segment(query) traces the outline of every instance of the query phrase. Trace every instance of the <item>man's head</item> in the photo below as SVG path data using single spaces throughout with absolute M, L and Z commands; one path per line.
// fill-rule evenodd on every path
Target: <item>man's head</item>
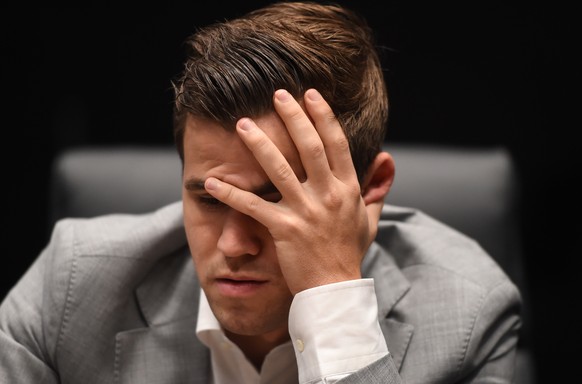
M 393 171 L 390 155 L 380 151 L 387 117 L 387 97 L 381 69 L 368 26 L 360 19 L 343 8 L 310 3 L 278 3 L 251 13 L 239 19 L 202 28 L 188 40 L 190 51 L 182 74 L 176 82 L 175 125 L 176 144 L 183 162 L 183 199 L 186 234 L 201 286 L 218 321 L 230 337 L 253 337 L 251 348 L 264 344 L 275 345 L 288 337 L 287 322 L 293 294 L 319 285 L 359 278 L 361 258 L 374 237 L 384 195 L 388 191 Z M 211 184 L 216 182 L 234 189 L 218 199 Z
M 202 28 L 187 40 L 187 59 L 181 75 L 174 83 L 176 95 L 174 119 L 176 147 L 183 160 L 183 132 L 188 114 L 218 122 L 223 128 L 233 130 L 236 121 L 243 116 L 257 118 L 273 111 L 272 97 L 275 89 L 286 88 L 295 98 L 300 98 L 307 89 L 316 88 L 332 107 L 347 136 L 355 167 L 360 181 L 380 148 L 384 137 L 388 112 L 388 98 L 379 58 L 376 52 L 372 32 L 363 19 L 341 7 L 311 3 L 282 2 L 254 11 L 239 19 Z

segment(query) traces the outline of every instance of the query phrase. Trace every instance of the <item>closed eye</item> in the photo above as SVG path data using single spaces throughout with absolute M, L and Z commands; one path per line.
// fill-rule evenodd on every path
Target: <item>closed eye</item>
M 215 209 L 224 206 L 224 204 L 219 200 L 213 197 L 209 196 L 198 196 L 198 200 L 202 205 Z

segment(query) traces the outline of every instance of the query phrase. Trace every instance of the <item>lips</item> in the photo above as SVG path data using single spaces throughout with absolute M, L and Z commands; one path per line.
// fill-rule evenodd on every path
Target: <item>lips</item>
M 246 296 L 255 294 L 262 289 L 266 285 L 268 281 L 263 279 L 258 279 L 247 277 L 223 277 L 215 279 L 215 281 L 220 293 L 226 296 L 236 296 L 234 297 Z

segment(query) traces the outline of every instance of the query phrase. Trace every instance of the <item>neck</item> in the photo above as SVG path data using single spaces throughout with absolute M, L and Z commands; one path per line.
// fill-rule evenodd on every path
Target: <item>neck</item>
M 272 331 L 266 334 L 254 335 L 242 335 L 233 333 L 225 330 L 226 336 L 241 349 L 247 358 L 255 367 L 259 372 L 266 356 L 271 350 L 289 340 L 290 338 L 287 329 L 283 330 Z

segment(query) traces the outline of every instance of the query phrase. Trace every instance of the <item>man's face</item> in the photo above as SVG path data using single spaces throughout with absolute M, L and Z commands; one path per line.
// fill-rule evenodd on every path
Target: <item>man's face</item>
M 259 164 L 236 133 L 227 131 L 214 122 L 191 117 L 187 120 L 184 137 L 184 159 L 183 190 L 184 218 L 187 237 L 199 279 L 213 311 L 219 322 L 227 331 L 242 335 L 286 335 L 289 309 L 293 297 L 282 275 L 272 238 L 265 227 L 253 219 L 212 198 L 205 190 L 203 184 L 206 179 L 212 176 L 245 190 L 250 191 L 269 201 L 278 201 L 280 196 Z M 295 147 L 283 123 L 274 112 L 254 121 L 273 141 L 288 161 L 300 179 L 305 175 Z

